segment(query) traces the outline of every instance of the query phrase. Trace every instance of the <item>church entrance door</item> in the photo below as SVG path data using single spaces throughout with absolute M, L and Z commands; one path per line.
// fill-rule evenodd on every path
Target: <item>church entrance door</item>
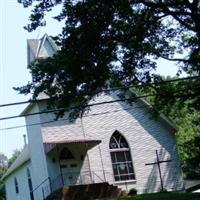
M 78 179 L 80 171 L 78 164 L 78 162 L 72 154 L 67 148 L 63 148 L 63 149 L 60 154 L 60 165 L 61 173 L 64 186 L 65 185 L 76 185 L 78 183 Z
M 80 174 L 77 161 L 75 159 L 73 160 L 60 160 L 60 164 L 62 176 L 64 185 L 76 185 L 78 182 L 79 172 Z

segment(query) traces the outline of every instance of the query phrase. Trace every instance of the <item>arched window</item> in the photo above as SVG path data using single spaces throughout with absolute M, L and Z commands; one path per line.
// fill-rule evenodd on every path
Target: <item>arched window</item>
M 130 180 L 134 180 L 135 178 L 135 177 L 132 160 L 131 157 L 129 146 L 125 138 L 117 131 L 115 131 L 112 136 L 110 140 L 110 144 L 109 145 L 112 163 L 113 170 L 114 176 L 115 181 L 121 181 Z
M 31 174 L 29 168 L 27 168 L 27 173 L 28 183 L 29 187 L 30 195 L 31 200 L 34 200 L 33 189 L 31 177 Z
M 17 178 L 15 176 L 14 180 L 15 190 L 16 194 L 20 193 L 19 192 L 19 188 Z
M 60 154 L 60 158 L 59 156 L 60 160 L 64 160 L 73 159 L 74 157 L 71 152 L 72 151 L 69 151 L 66 147 L 64 148 L 63 149 Z

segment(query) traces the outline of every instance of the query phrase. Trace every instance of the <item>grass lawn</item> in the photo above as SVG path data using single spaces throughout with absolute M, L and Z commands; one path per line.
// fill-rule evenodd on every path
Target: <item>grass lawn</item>
M 160 193 L 158 194 L 149 194 L 139 195 L 134 197 L 134 196 L 118 198 L 102 199 L 103 200 L 200 200 L 200 195 L 188 193 Z

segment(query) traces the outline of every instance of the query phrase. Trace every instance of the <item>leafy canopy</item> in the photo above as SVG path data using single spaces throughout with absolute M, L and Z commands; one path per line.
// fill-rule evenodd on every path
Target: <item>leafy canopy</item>
M 160 111 L 166 116 L 173 121 L 178 129 L 177 135 L 176 133 L 177 139 L 178 147 L 181 159 L 182 169 L 184 173 L 184 176 L 189 179 L 196 179 L 200 178 L 200 145 L 199 147 L 200 141 L 200 123 L 199 125 L 200 117 L 200 112 L 199 110 L 195 110 L 191 105 L 192 100 L 186 99 L 183 105 L 183 103 L 179 101 L 174 103 L 170 108 L 171 109 L 164 107 L 159 107 Z M 155 96 L 152 96 L 147 98 L 148 102 L 152 104 L 156 101 L 157 101 Z M 167 86 L 172 90 L 177 87 L 177 82 L 172 82 Z M 169 77 L 171 81 L 174 78 Z M 144 91 L 139 91 L 140 93 L 144 93 Z M 169 79 L 165 78 L 166 82 Z
M 1 179 L 5 172 L 6 172 L 7 166 L 7 160 L 8 160 L 6 156 L 2 153 L 0 151 L 0 200 L 5 200 L 5 190 L 4 181 L 2 180 Z
M 7 164 L 9 168 L 11 166 L 20 154 L 22 150 L 16 149 L 15 149 L 12 154 L 11 158 L 8 159 L 8 164 Z
M 199 143 L 200 145 L 200 127 L 199 123 L 200 117 L 200 112 L 188 112 L 188 110 L 183 108 L 182 113 L 185 116 L 181 118 L 180 119 L 178 123 L 179 131 L 177 137 L 178 135 L 178 142 L 179 150 L 182 162 L 182 168 L 184 173 L 187 178 L 197 179 L 200 178 L 200 156 L 199 158 L 200 152 L 200 148 Z
M 8 159 L 4 154 L 0 152 L 0 200 L 5 200 L 6 198 L 5 186 L 5 182 L 4 181 L 6 180 L 2 180 L 3 175 L 5 174 L 7 170 L 17 158 L 21 152 L 21 150 L 17 150 L 17 149 L 13 151 L 12 156 Z
M 200 104 L 199 92 L 200 78 L 193 81 L 186 81 L 183 85 L 179 83 L 176 88 L 170 90 L 168 86 L 160 85 L 161 77 L 155 74 L 155 70 L 157 66 L 156 59 L 161 58 L 171 61 L 178 62 L 180 69 L 177 74 L 180 75 L 183 70 L 191 76 L 199 76 L 200 72 L 200 5 L 198 0 L 150 0 L 69 0 L 17 0 L 26 7 L 33 6 L 33 10 L 30 16 L 30 22 L 25 28 L 29 31 L 33 31 L 39 26 L 46 25 L 45 14 L 53 9 L 55 5 L 62 4 L 62 12 L 54 18 L 59 21 L 64 20 L 65 24 L 61 33 L 54 38 L 60 49 L 53 57 L 38 60 L 30 65 L 29 69 L 32 75 L 32 81 L 23 87 L 15 88 L 21 93 L 27 94 L 32 93 L 34 99 L 42 92 L 46 93 L 50 98 L 58 101 L 51 101 L 50 104 L 58 108 L 67 107 L 73 104 L 81 106 L 76 111 L 84 109 L 89 100 L 104 89 L 121 86 L 129 87 L 133 85 L 139 85 L 141 86 L 153 83 L 150 87 L 154 89 L 154 93 L 157 97 L 156 105 L 169 105 L 181 99 L 184 93 L 184 99 L 194 99 L 192 105 L 199 106 Z
M 198 0 L 90 0 L 17 0 L 26 7 L 32 6 L 33 10 L 31 14 L 29 24 L 24 28 L 29 31 L 33 31 L 39 26 L 46 26 L 45 14 L 52 11 L 54 7 L 60 4 L 62 5 L 62 12 L 54 18 L 59 21 L 64 20 L 65 24 L 61 33 L 54 38 L 60 49 L 53 57 L 45 59 L 37 60 L 28 67 L 32 75 L 32 81 L 23 87 L 17 88 L 18 91 L 25 94 L 32 93 L 34 99 L 42 92 L 46 93 L 51 99 L 50 105 L 60 108 L 67 107 L 71 105 L 78 105 L 76 114 L 83 110 L 90 99 L 103 90 L 114 87 L 122 87 L 129 88 L 135 86 L 139 86 L 133 89 L 140 94 L 151 94 L 155 96 L 148 99 L 153 106 L 154 111 L 161 111 L 174 121 L 179 128 L 178 141 L 185 174 L 189 177 L 200 177 L 199 164 L 200 166 L 199 155 L 199 137 L 200 79 L 200 39 L 200 4 Z M 166 79 L 155 74 L 155 70 L 157 66 L 156 60 L 160 58 L 177 63 L 179 67 L 178 76 L 183 72 L 189 76 L 195 76 L 198 78 L 181 81 L 170 82 L 173 78 L 169 77 Z M 170 68 L 170 62 L 166 69 Z

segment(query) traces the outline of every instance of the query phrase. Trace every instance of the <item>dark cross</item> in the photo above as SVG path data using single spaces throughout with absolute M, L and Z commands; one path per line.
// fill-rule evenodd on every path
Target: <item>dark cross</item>
M 173 160 L 167 160 L 163 161 L 159 160 L 158 153 L 157 149 L 156 151 L 156 157 L 157 161 L 153 163 L 147 163 L 144 165 L 153 165 L 157 164 L 159 171 L 160 180 L 161 184 L 161 191 L 164 191 L 163 183 L 161 171 L 160 164 L 163 163 L 170 162 Z

